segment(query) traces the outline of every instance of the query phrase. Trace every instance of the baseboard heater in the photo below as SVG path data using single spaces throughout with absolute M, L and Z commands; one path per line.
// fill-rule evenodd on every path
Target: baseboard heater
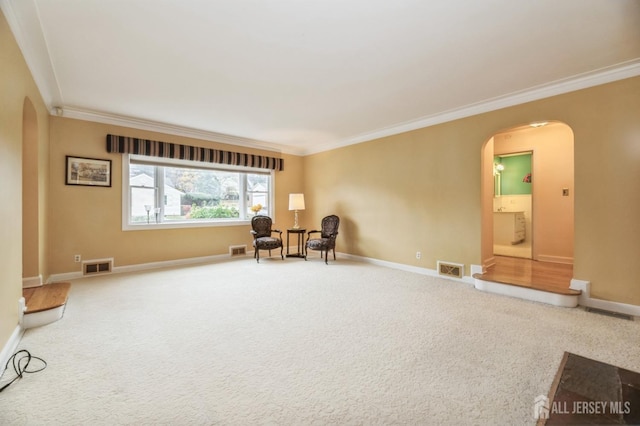
M 111 273 L 113 269 L 113 258 L 109 258 L 107 259 L 100 259 L 83 261 L 82 265 L 83 275 L 87 276 L 90 275 L 102 274 Z
M 617 318 L 626 320 L 633 321 L 633 316 L 626 314 L 610 311 L 591 307 L 587 307 L 586 306 L 585 311 L 598 314 Z

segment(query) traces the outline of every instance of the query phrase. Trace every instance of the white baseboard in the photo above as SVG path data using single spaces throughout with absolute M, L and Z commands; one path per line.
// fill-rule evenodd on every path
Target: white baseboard
M 338 253 L 341 257 L 356 261 L 367 263 L 374 264 L 391 268 L 440 278 L 474 285 L 474 279 L 470 276 L 465 276 L 462 278 L 457 278 L 440 275 L 438 274 L 437 270 L 433 269 L 419 267 L 387 261 L 343 253 Z M 472 273 L 481 272 L 483 267 L 479 265 L 471 265 L 471 269 Z
M 470 265 L 470 273 L 471 277 L 476 274 L 481 274 L 483 273 L 483 269 L 482 265 L 472 265 L 474 264 Z
M 634 316 L 640 316 L 640 306 L 610 301 L 599 299 L 591 298 L 590 293 L 591 283 L 587 281 L 572 279 L 571 281 L 570 288 L 583 291 L 579 299 L 579 304 L 582 306 L 600 309 Z
M 472 276 L 477 273 L 483 273 L 482 265 L 470 265 L 471 276 L 465 276 L 461 279 L 439 275 L 435 269 L 424 268 L 398 263 L 338 252 L 340 257 L 356 261 L 373 264 L 439 278 L 466 283 L 476 287 L 476 281 Z M 580 306 L 592 307 L 635 316 L 640 316 L 640 306 L 590 298 L 590 282 L 572 279 L 570 288 L 583 291 L 577 300 Z M 245 256 L 232 257 L 228 254 L 182 259 L 125 266 L 113 268 L 113 273 L 124 273 L 171 267 L 245 259 Z M 49 283 L 83 278 L 82 271 L 51 275 L 47 281 Z M 558 306 L 565 306 L 574 302 L 560 301 Z M 247 257 L 253 255 L 253 251 L 247 251 Z
M 9 339 L 4 346 L 0 352 L 0 378 L 4 370 L 4 368 L 12 355 L 15 353 L 21 339 L 24 333 L 24 329 L 18 324 Z
M 216 262 L 223 261 L 243 259 L 254 255 L 254 251 L 247 251 L 247 256 L 241 256 L 233 257 L 227 254 L 209 256 L 148 263 L 142 264 L 122 266 L 114 266 L 112 273 L 118 273 L 133 272 L 163 268 Z M 418 267 L 376 259 L 337 252 L 336 254 L 341 257 L 361 262 L 375 264 L 392 268 L 441 278 L 456 281 L 464 282 L 473 285 L 474 283 L 472 276 L 466 276 L 461 279 L 439 275 L 435 269 L 431 269 Z M 50 275 L 46 283 L 66 281 L 83 278 L 85 277 L 81 271 Z M 482 272 L 482 265 L 470 265 L 472 274 Z
M 133 265 L 119 266 L 114 266 L 111 273 L 118 273 L 135 272 L 156 269 L 173 267 L 217 262 L 221 261 L 243 259 L 245 256 L 232 257 L 228 254 L 216 255 L 192 258 L 179 259 L 166 261 L 154 262 Z M 91 277 L 83 275 L 81 271 L 72 272 L 57 274 L 52 274 L 47 281 L 49 283 L 58 282 Z M 94 276 L 103 276 L 106 274 L 97 274 Z M 246 254 L 252 254 L 251 251 Z
M 41 275 L 36 276 L 38 277 L 24 277 L 22 280 L 22 287 L 25 288 L 29 288 L 41 286 L 43 285 L 43 279 Z

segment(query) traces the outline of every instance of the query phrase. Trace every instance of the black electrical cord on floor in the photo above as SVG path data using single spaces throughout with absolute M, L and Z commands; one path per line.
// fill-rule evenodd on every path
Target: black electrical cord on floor
M 12 364 L 16 377 L 0 388 L 0 392 L 3 391 L 17 380 L 23 377 L 24 373 L 35 373 L 43 370 L 47 367 L 47 363 L 41 358 L 33 356 L 26 350 L 20 350 L 11 356 L 7 362 L 3 374 L 8 368 L 10 363 Z M 42 367 L 29 370 L 28 368 L 32 360 L 36 360 L 42 362 Z

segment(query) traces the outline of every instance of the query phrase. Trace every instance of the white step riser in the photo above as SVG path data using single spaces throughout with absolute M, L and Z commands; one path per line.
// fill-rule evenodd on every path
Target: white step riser
M 62 318 L 65 308 L 65 304 L 59 307 L 33 313 L 28 313 L 23 316 L 23 320 L 22 327 L 26 329 L 37 327 L 45 325 L 50 324 L 57 321 Z
M 482 291 L 538 302 L 563 307 L 574 307 L 578 306 L 579 295 L 565 295 L 538 290 L 512 285 L 480 280 L 481 279 L 475 278 L 475 288 Z

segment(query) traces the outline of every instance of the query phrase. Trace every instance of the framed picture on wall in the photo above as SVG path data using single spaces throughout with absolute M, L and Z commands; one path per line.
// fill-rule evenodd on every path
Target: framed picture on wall
M 96 186 L 103 187 L 111 187 L 111 160 L 107 160 L 66 156 L 66 179 L 65 184 L 70 185 Z

